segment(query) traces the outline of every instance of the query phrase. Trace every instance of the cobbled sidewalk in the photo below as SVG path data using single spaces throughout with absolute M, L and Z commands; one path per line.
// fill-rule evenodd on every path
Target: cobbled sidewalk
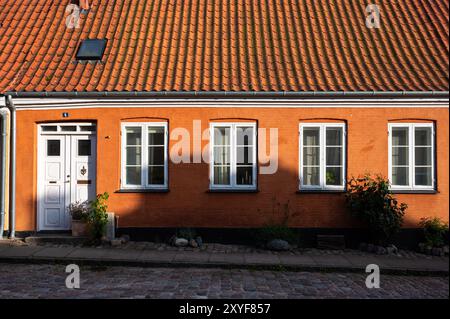
M 449 298 L 448 277 L 406 276 L 381 275 L 380 289 L 368 289 L 365 285 L 366 273 L 337 273 L 270 271 L 254 271 L 248 270 L 164 268 L 120 267 L 98 267 L 82 266 L 80 270 L 80 289 L 68 289 L 65 285 L 66 274 L 64 265 L 44 265 L 4 264 L 0 263 L 0 298 L 190 298 L 200 299 L 213 298 L 267 298 L 271 299 L 290 298 L 415 298 Z
M 248 269 L 279 269 L 303 271 L 364 271 L 369 264 L 375 264 L 379 266 L 382 272 L 392 274 L 406 274 L 449 275 L 449 257 L 428 256 L 414 252 L 401 250 L 395 255 L 380 255 L 354 250 L 343 250 L 295 249 L 285 252 L 274 252 L 247 246 L 211 244 L 205 244 L 200 248 L 174 247 L 162 244 L 143 242 L 130 242 L 117 247 L 106 246 L 88 247 L 55 244 L 35 245 L 17 241 L 2 241 L 0 245 L 0 262 L 31 263 L 49 263 L 53 262 L 64 263 L 95 264 L 122 266 L 163 267 L 196 267 L 211 268 L 218 267 Z

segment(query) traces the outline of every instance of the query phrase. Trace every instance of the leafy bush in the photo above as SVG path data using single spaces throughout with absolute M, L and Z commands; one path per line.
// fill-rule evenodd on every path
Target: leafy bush
M 91 230 L 92 239 L 99 242 L 104 235 L 106 230 L 107 218 L 107 207 L 106 202 L 110 195 L 106 192 L 102 194 L 98 194 L 96 199 L 90 203 L 90 208 L 88 220 L 91 226 L 90 228 Z
M 346 197 L 347 207 L 352 215 L 366 223 L 369 228 L 370 234 L 375 244 L 384 245 L 388 244 L 392 236 L 400 230 L 403 223 L 403 218 L 408 204 L 398 202 L 391 192 L 389 181 L 378 175 L 374 178 L 368 175 L 361 178 L 356 178 L 352 177 L 348 183 L 349 187 Z
M 444 246 L 445 242 L 445 237 L 448 232 L 449 228 L 448 223 L 444 223 L 441 219 L 436 217 L 432 218 L 422 218 L 420 224 L 421 227 L 423 228 L 426 244 L 432 247 L 440 247 Z
M 273 198 L 273 202 L 272 213 L 273 219 L 269 222 L 262 228 L 260 228 L 254 231 L 253 236 L 258 244 L 265 244 L 270 241 L 275 239 L 279 239 L 284 240 L 292 244 L 296 244 L 299 242 L 297 233 L 293 229 L 288 227 L 290 219 L 298 215 L 298 213 L 292 213 L 290 209 L 290 202 L 288 201 L 282 205 Z M 278 219 L 281 215 L 281 220 Z M 275 218 L 279 220 L 274 221 Z
M 87 202 L 82 202 L 76 201 L 78 202 L 72 203 L 70 204 L 68 208 L 73 220 L 83 221 L 87 221 L 89 216 L 89 206 Z
M 177 237 L 188 239 L 188 240 L 195 239 L 196 235 L 196 233 L 195 229 L 189 228 L 182 228 L 177 230 Z

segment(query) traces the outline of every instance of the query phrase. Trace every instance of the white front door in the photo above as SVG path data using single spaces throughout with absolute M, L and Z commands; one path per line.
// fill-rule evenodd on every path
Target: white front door
M 96 145 L 95 126 L 88 123 L 80 124 L 66 123 L 62 124 L 41 124 L 39 129 L 38 172 L 38 230 L 67 230 L 71 228 L 71 218 L 67 207 L 72 203 L 94 200 L 96 193 Z

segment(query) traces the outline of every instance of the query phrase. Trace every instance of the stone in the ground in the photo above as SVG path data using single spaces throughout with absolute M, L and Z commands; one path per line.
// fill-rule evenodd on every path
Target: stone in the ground
M 367 247 L 367 251 L 372 253 L 375 252 L 376 252 L 377 248 L 376 246 L 372 244 L 368 244 Z
M 442 256 L 444 255 L 444 251 L 443 248 L 434 247 L 432 250 L 432 255 L 435 256 Z
M 189 245 L 194 248 L 197 248 L 198 246 L 197 242 L 195 241 L 197 240 L 192 239 L 189 241 Z
M 359 244 L 359 250 L 363 251 L 367 251 L 368 246 L 367 243 L 362 242 L 362 243 Z
M 443 247 L 444 255 L 447 255 L 448 257 L 449 253 L 449 246 L 445 246 Z
M 195 240 L 199 248 L 200 247 L 204 244 L 203 243 L 202 238 L 199 236 L 197 236 Z
M 188 245 L 189 243 L 189 241 L 187 239 L 183 238 L 176 238 L 175 241 L 175 246 L 180 247 L 184 247 Z
M 392 245 L 389 245 L 386 249 L 388 254 L 397 254 L 398 252 L 398 248 L 394 245 L 390 244 Z
M 121 245 L 122 243 L 122 239 L 118 238 L 114 239 L 113 239 L 110 241 L 111 245 L 111 246 L 116 247 Z
M 279 239 L 275 239 L 270 241 L 267 243 L 267 248 L 271 250 L 280 251 L 285 251 L 290 249 L 290 246 L 288 242 L 284 240 Z
M 126 243 L 130 241 L 130 236 L 125 234 L 120 237 L 120 238 L 122 242 L 122 243 Z
M 381 255 L 387 254 L 387 249 L 385 247 L 381 246 L 377 246 L 376 250 L 376 254 Z

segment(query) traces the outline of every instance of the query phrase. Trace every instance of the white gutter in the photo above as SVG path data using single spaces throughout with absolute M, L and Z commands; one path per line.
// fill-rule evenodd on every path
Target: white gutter
M 10 112 L 11 119 L 10 120 L 10 190 L 9 188 L 10 194 L 9 210 L 10 212 L 10 238 L 15 238 L 16 211 L 16 109 L 12 100 L 12 96 L 6 96 L 6 105 Z
M 366 98 L 364 99 L 376 98 L 449 98 L 449 91 L 327 91 L 323 92 L 319 91 L 307 91 L 293 92 L 289 91 L 257 92 L 253 92 L 215 91 L 130 91 L 110 92 L 106 91 L 92 92 L 83 91 L 79 92 L 74 91 L 68 92 L 18 92 L 14 91 L 8 92 L 4 95 L 19 98 L 208 98 L 227 99 L 244 98 L 281 99 L 326 98 L 334 98 L 338 99 L 349 98 Z
M 6 175 L 7 143 L 7 131 L 8 117 L 10 113 L 9 109 L 5 107 L 0 108 L 1 126 L 1 158 L 0 185 L 1 189 L 0 200 L 0 240 L 3 240 L 3 235 L 5 223 L 5 218 L 6 196 Z

